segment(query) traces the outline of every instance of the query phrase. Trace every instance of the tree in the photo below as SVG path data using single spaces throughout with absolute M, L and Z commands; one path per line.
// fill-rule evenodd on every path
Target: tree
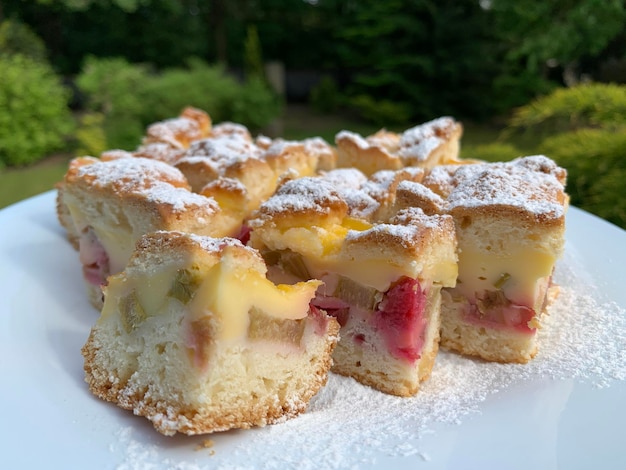
M 498 39 L 502 41 L 505 52 L 504 59 L 510 63 L 521 63 L 529 72 L 545 76 L 549 68 L 560 67 L 563 71 L 563 81 L 567 84 L 575 84 L 578 80 L 576 69 L 581 60 L 598 55 L 624 28 L 626 17 L 626 8 L 623 0 L 545 0 L 540 2 L 532 0 L 491 0 L 488 4 L 494 19 L 494 25 Z

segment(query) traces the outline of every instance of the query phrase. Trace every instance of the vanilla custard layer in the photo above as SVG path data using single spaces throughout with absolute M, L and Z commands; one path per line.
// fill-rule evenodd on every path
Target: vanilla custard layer
M 501 290 L 510 301 L 517 304 L 532 306 L 537 295 L 541 280 L 549 277 L 552 273 L 556 258 L 549 254 L 537 251 L 523 250 L 505 254 L 491 254 L 484 251 L 474 251 L 462 248 L 459 253 L 459 277 L 455 290 L 469 299 L 474 299 L 476 295 L 486 291 Z
M 457 265 L 451 262 L 449 266 L 439 262 L 427 272 L 423 264 L 413 259 L 408 255 L 402 258 L 403 265 L 395 264 L 391 259 L 376 256 L 376 251 L 372 250 L 371 256 L 356 258 L 345 255 L 342 251 L 342 246 L 348 232 L 353 229 L 340 224 L 327 229 L 319 227 L 304 228 L 300 227 L 283 230 L 265 229 L 262 240 L 263 244 L 271 250 L 290 250 L 301 255 L 311 278 L 321 279 L 328 273 L 334 273 L 349 278 L 362 285 L 373 288 L 382 292 L 386 291 L 394 281 L 403 276 L 412 278 L 425 277 L 437 279 L 456 279 Z M 366 230 L 369 226 L 364 226 L 358 229 Z
M 187 306 L 189 310 L 189 320 L 193 321 L 208 317 L 214 318 L 219 326 L 216 339 L 233 340 L 246 337 L 250 321 L 249 312 L 254 309 L 276 319 L 292 320 L 304 318 L 308 315 L 310 301 L 321 281 L 300 282 L 293 285 L 276 285 L 267 279 L 263 273 L 253 269 L 242 268 L 235 255 L 225 252 L 219 263 L 215 265 L 202 274 L 202 280 Z M 147 274 L 128 276 L 124 273 L 110 277 L 108 285 L 105 289 L 106 295 L 101 318 L 106 319 L 119 311 L 119 306 L 114 302 L 108 302 L 106 299 L 122 299 L 129 295 L 135 294 L 146 316 L 156 315 L 167 310 L 162 308 L 171 298 L 169 294 L 173 285 L 178 281 L 179 271 L 189 266 L 182 262 L 180 266 L 171 265 L 160 267 L 158 272 Z

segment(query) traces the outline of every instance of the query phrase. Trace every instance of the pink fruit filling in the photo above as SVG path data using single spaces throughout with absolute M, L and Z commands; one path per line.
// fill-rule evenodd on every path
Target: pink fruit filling
M 310 303 L 310 308 L 309 312 L 308 317 L 314 321 L 315 328 L 315 332 L 318 336 L 322 336 L 326 334 L 328 330 L 328 326 L 329 318 L 326 313 L 318 308 L 314 305 Z
M 352 289 L 338 288 L 332 297 L 318 294 L 312 302 L 315 306 L 322 308 L 337 319 L 342 328 L 342 337 L 350 336 L 350 324 L 365 322 L 372 334 L 380 337 L 390 353 L 396 358 L 412 362 L 420 358 L 426 329 L 426 321 L 424 317 L 426 298 L 418 280 L 404 277 L 395 283 L 387 292 L 383 293 L 348 282 L 340 281 L 339 285 L 348 286 Z M 375 343 L 372 338 L 367 339 L 370 334 L 357 333 L 352 335 L 352 339 L 356 344 Z M 338 293 L 344 298 L 337 297 Z M 374 293 L 366 293 L 370 290 Z
M 507 299 L 502 290 L 496 291 L 485 291 L 482 295 L 478 296 L 475 301 L 467 304 L 464 313 L 465 320 L 474 324 L 486 326 L 491 328 L 510 329 L 523 333 L 533 334 L 537 329 L 529 327 L 529 322 L 535 317 L 536 313 L 531 307 L 514 303 Z
M 106 278 L 110 272 L 109 265 L 109 258 L 105 249 L 99 240 L 92 227 L 87 227 L 82 230 L 79 242 L 79 255 L 82 266 L 83 274 L 85 278 L 90 284 L 98 286 L 106 284 Z
M 245 246 L 248 243 L 250 239 L 251 229 L 248 225 L 244 224 L 240 228 L 239 232 L 235 238 L 239 239 Z
M 420 358 L 425 338 L 426 322 L 424 311 L 426 304 L 426 294 L 422 291 L 419 280 L 405 277 L 397 282 L 388 290 L 375 313 L 375 324 L 382 335 L 391 353 L 398 358 L 403 358 L 411 362 Z

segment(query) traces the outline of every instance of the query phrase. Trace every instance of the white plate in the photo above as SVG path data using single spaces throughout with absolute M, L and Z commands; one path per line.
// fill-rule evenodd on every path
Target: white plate
M 265 428 L 203 436 L 166 438 L 155 432 L 146 420 L 93 397 L 84 384 L 80 349 L 97 314 L 86 302 L 77 255 L 67 242 L 54 214 L 54 192 L 48 192 L 0 211 L 0 363 L 2 418 L 0 468 L 277 468 L 387 468 L 391 463 L 396 468 L 581 468 L 626 469 L 626 451 L 623 426 L 626 421 L 626 275 L 626 232 L 576 208 L 569 210 L 566 255 L 557 267 L 557 278 L 563 287 L 560 307 L 551 316 L 536 359 L 526 366 L 487 364 L 444 353 L 439 356 L 430 380 L 416 397 L 409 399 L 385 396 L 344 378 L 331 376 L 327 387 L 313 400 L 308 412 L 292 421 Z M 213 447 L 197 449 L 210 437 Z

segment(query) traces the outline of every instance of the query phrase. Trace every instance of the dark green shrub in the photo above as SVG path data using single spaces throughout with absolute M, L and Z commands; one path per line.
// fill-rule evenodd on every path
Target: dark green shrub
M 331 76 L 325 76 L 310 90 L 309 103 L 313 109 L 321 113 L 328 114 L 334 112 L 338 109 L 341 102 L 341 96 L 336 82 Z
M 279 115 L 282 107 L 282 102 L 269 86 L 265 80 L 258 78 L 251 78 L 241 86 L 238 92 L 234 97 L 231 106 L 229 120 L 243 124 L 253 130 L 258 130 L 268 125 L 273 119 Z
M 139 144 L 147 126 L 157 121 L 175 117 L 188 105 L 207 111 L 214 122 L 230 120 L 242 123 L 254 129 L 258 129 L 268 124 L 280 111 L 280 102 L 262 79 L 252 79 L 243 84 L 226 74 L 223 68 L 210 66 L 199 60 L 189 60 L 187 68 L 168 69 L 158 73 L 152 73 L 143 65 L 131 64 L 120 58 L 101 59 L 89 58 L 77 80 L 77 84 L 86 97 L 87 109 L 91 112 L 101 113 L 104 117 L 102 127 L 106 136 L 107 148 L 135 149 Z
M 18 21 L 12 20 L 6 20 L 0 23 L 0 54 L 11 55 L 18 54 L 29 58 L 37 62 L 47 62 L 46 48 L 44 42 L 26 25 Z
M 378 126 L 385 126 L 404 125 L 410 120 L 411 112 L 409 105 L 405 103 L 395 102 L 388 100 L 377 100 L 368 95 L 359 95 L 348 100 L 348 105 L 355 110 L 359 117 Z
M 610 84 L 591 83 L 569 88 L 560 88 L 545 96 L 535 99 L 528 104 L 516 110 L 510 121 L 510 128 L 520 130 L 526 130 L 538 135 L 546 135 L 589 127 L 615 128 L 626 124 L 626 87 L 620 85 Z
M 142 122 L 146 125 L 152 122 L 176 116 L 186 106 L 193 106 L 204 110 L 209 113 L 214 122 L 232 119 L 232 102 L 240 91 L 241 87 L 237 81 L 225 73 L 222 67 L 212 67 L 199 60 L 191 60 L 187 68 L 168 69 L 159 74 L 155 74 L 149 77 L 143 84 L 140 94 L 143 106 L 141 116 Z
M 568 191 L 571 196 L 572 205 L 578 206 L 612 222 L 626 228 L 626 128 L 621 132 L 599 129 L 582 129 L 574 132 L 564 133 L 545 139 L 540 146 L 540 151 L 553 158 L 568 171 Z
M 263 79 L 265 76 L 261 46 L 257 29 L 254 25 L 248 26 L 244 46 L 244 67 L 246 79 Z
M 121 58 L 102 58 L 88 57 L 76 81 L 78 87 L 85 97 L 85 106 L 88 111 L 102 114 L 104 118 L 102 125 L 106 139 L 106 148 L 113 148 L 134 149 L 139 143 L 144 130 L 144 126 L 141 117 L 146 104 L 142 96 L 144 86 L 148 82 L 150 75 L 149 68 L 141 64 L 131 64 Z
M 472 145 L 462 145 L 460 153 L 460 157 L 464 159 L 473 159 L 493 162 L 500 161 L 509 161 L 522 155 L 521 151 L 513 145 L 506 143 L 488 143 L 490 144 Z
M 538 146 L 539 151 L 554 159 L 568 171 L 568 191 L 571 196 L 571 203 L 621 226 L 626 227 L 626 126 L 626 86 L 593 83 L 560 89 L 517 110 L 510 123 L 510 131 L 514 132 L 523 129 L 538 136 L 546 135 Z
M 103 114 L 98 112 L 87 112 L 79 118 L 78 126 L 75 132 L 75 136 L 77 143 L 76 154 L 81 155 L 88 155 L 97 156 L 107 149 L 107 143 L 106 134 L 104 128 L 105 118 Z
M 24 165 L 32 163 L 41 159 L 51 152 L 62 148 L 66 143 L 65 139 L 74 126 L 68 106 L 69 93 L 63 86 L 49 65 L 44 62 L 36 62 L 29 58 L 19 55 L 10 56 L 0 56 L 0 161 L 9 166 Z

